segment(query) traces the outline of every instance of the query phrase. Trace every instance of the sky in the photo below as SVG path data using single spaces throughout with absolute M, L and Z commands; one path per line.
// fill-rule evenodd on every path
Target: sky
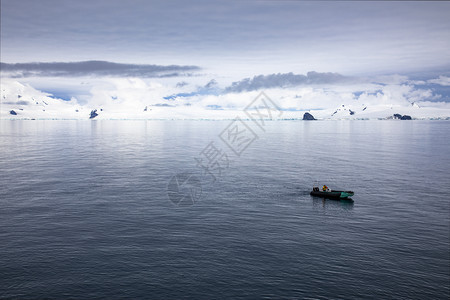
M 153 107 L 186 110 L 190 107 L 199 117 L 213 110 L 239 109 L 260 91 L 267 92 L 286 111 L 301 111 L 307 109 L 322 109 L 326 115 L 345 104 L 360 114 L 368 113 L 371 108 L 363 110 L 368 104 L 389 109 L 394 105 L 429 108 L 428 117 L 450 117 L 450 1 L 378 1 L 214 0 L 164 0 L 1 0 L 0 80 L 2 96 L 0 102 L 25 103 L 21 97 L 49 97 L 91 109 L 104 108 L 108 111 L 122 111 L 124 107 L 142 112 L 144 107 Z M 446 110 L 442 116 L 435 108 Z
M 186 1 L 172 0 L 164 1 L 130 0 L 126 1 L 106 0 L 1 0 L 1 63 L 70 62 L 98 60 L 127 64 L 196 66 L 206 73 L 227 74 L 240 78 L 250 75 L 293 72 L 297 74 L 305 74 L 310 71 L 323 72 L 336 72 L 349 75 L 386 74 L 400 74 L 438 70 L 448 70 L 450 65 L 450 2 L 394 1 L 251 1 Z

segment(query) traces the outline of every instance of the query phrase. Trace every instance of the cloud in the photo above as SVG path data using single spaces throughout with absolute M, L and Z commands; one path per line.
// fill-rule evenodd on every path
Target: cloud
M 415 88 L 420 89 L 430 90 L 433 94 L 433 96 L 429 98 L 429 101 L 439 101 L 450 102 L 450 76 L 446 75 L 450 72 L 444 70 L 444 75 L 428 74 L 426 73 L 420 76 L 415 75 L 416 78 L 419 77 L 419 80 L 409 80 L 405 81 L 406 84 L 415 86 Z
M 176 85 L 177 88 L 180 88 L 185 86 L 189 84 L 190 83 L 188 83 L 184 81 L 180 82 L 179 81 Z
M 174 107 L 176 106 L 165 103 L 155 103 L 157 104 L 153 104 L 152 106 L 161 107 Z
M 218 85 L 217 81 L 214 79 L 210 80 L 205 86 L 205 89 L 215 89 Z
M 190 72 L 194 72 L 200 70 L 198 66 L 163 65 L 129 64 L 116 63 L 105 61 L 83 61 L 79 62 L 46 62 L 24 63 L 1 63 L 0 68 L 3 77 L 5 75 L 15 78 L 28 77 L 34 76 L 39 77 L 69 77 L 92 76 L 134 77 L 171 77 L 190 74 Z
M 278 72 L 317 70 L 330 70 L 355 74 L 418 71 L 448 63 L 450 41 L 447 37 L 450 27 L 448 15 L 449 3 L 445 1 L 382 1 L 340 1 L 327 3 L 311 1 L 231 1 L 172 1 L 158 1 L 134 0 L 130 3 L 118 0 L 75 1 L 40 0 L 2 1 L 2 61 L 7 62 L 50 61 L 75 61 L 91 59 L 117 60 L 144 63 L 150 60 L 164 64 L 169 59 L 176 64 L 208 65 L 217 70 L 229 69 L 231 73 L 238 69 L 253 70 L 258 69 L 257 74 L 268 74 Z
M 439 78 L 433 79 L 426 81 L 429 83 L 436 84 L 444 86 L 450 86 L 450 77 L 444 76 L 439 76 Z
M 254 76 L 252 79 L 248 78 L 235 82 L 224 90 L 227 92 L 237 92 L 250 91 L 269 88 L 275 88 L 280 87 L 280 88 L 311 84 L 333 84 L 342 83 L 350 81 L 350 78 L 337 73 L 328 73 L 308 72 L 306 76 L 291 73 L 263 75 Z
M 202 95 L 216 95 L 220 94 L 221 91 L 216 80 L 215 79 L 211 79 L 208 83 L 203 86 L 201 86 L 197 87 L 195 91 L 187 92 L 177 92 L 179 93 L 169 95 L 164 97 L 165 100 L 174 100 L 179 97 L 183 97 L 185 98 Z M 176 87 L 178 88 L 187 85 L 187 83 L 186 83 L 182 85 L 177 84 Z
M 2 79 L 2 103 L 6 108 L 3 112 L 5 116 L 12 108 L 22 116 L 27 116 L 31 118 L 88 118 L 90 110 L 97 109 L 101 118 L 176 118 L 234 118 L 239 113 L 259 95 L 260 91 L 246 91 L 239 93 L 221 93 L 217 94 L 194 92 L 168 100 L 164 96 L 181 92 L 181 88 L 175 86 L 178 80 L 163 78 L 154 79 L 109 77 L 98 79 L 89 86 L 89 93 L 81 98 L 74 94 L 67 102 L 35 89 L 30 84 L 22 84 L 9 78 Z M 316 85 L 304 85 L 287 88 L 279 87 L 268 89 L 264 92 L 286 113 L 285 118 L 301 118 L 304 111 L 313 111 L 313 116 L 321 118 L 330 118 L 335 110 L 341 109 L 332 118 L 349 117 L 350 110 L 356 113 L 353 117 L 385 117 L 394 113 L 409 114 L 417 117 L 429 115 L 447 117 L 450 110 L 450 103 L 443 102 L 442 97 L 428 88 L 422 88 L 409 84 L 383 84 L 366 82 L 362 84 L 335 84 L 326 86 Z M 203 79 L 193 77 L 189 79 L 189 86 L 199 91 L 210 85 Z M 440 113 L 439 108 L 446 109 Z M 433 111 L 426 110 L 432 107 Z

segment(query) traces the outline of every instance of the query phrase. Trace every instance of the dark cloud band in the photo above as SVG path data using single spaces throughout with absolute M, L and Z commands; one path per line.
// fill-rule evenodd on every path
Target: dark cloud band
M 55 62 L 17 63 L 13 64 L 7 63 L 0 63 L 0 69 L 3 75 L 7 75 L 13 77 L 28 77 L 32 76 L 45 77 L 53 76 L 58 77 L 97 76 L 150 77 L 164 77 L 171 76 L 184 75 L 201 69 L 196 66 L 190 66 L 170 65 L 166 66 L 160 65 L 130 64 L 125 64 L 102 61 L 83 61 L 81 62 Z
M 239 92 L 257 90 L 266 88 L 289 87 L 307 84 L 335 84 L 348 82 L 352 79 L 337 73 L 330 73 L 308 72 L 307 75 L 301 75 L 295 74 L 291 73 L 263 75 L 254 76 L 252 79 L 248 78 L 232 83 L 232 85 L 226 88 L 226 92 Z

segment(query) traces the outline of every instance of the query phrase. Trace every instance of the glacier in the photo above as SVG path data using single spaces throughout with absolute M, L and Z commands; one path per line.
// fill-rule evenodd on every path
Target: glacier
M 91 86 L 89 97 L 81 101 L 75 95 L 69 100 L 60 99 L 47 92 L 35 88 L 28 83 L 23 83 L 11 78 L 1 78 L 0 119 L 90 120 L 125 119 L 148 120 L 181 120 L 185 119 L 202 120 L 218 120 L 233 119 L 237 116 L 245 117 L 242 110 L 260 94 L 262 90 L 232 92 L 220 92 L 217 86 L 212 93 L 205 92 L 204 88 L 194 82 L 190 84 L 175 84 L 169 81 L 147 81 L 137 78 L 118 78 L 108 79 L 108 84 Z M 376 85 L 372 84 L 357 85 L 335 85 L 325 87 L 316 85 L 267 88 L 262 91 L 277 104 L 282 112 L 282 116 L 274 119 L 301 119 L 306 111 L 319 120 L 346 120 L 393 119 L 394 114 L 408 115 L 415 119 L 450 119 L 450 103 L 438 101 L 438 97 L 427 90 L 418 90 L 407 84 Z M 97 115 L 91 118 L 91 113 L 94 109 Z

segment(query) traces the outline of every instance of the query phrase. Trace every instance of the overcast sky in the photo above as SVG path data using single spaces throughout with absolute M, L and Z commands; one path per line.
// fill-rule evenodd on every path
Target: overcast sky
M 327 1 L 201 1 L 95 0 L 1 0 L 1 61 L 8 63 L 102 60 L 131 64 L 200 66 L 206 72 L 241 72 L 245 75 L 284 72 L 305 73 L 309 71 L 328 72 L 339 72 L 347 75 L 418 72 L 436 69 L 450 69 L 450 2 L 362 1 L 331 2 Z

